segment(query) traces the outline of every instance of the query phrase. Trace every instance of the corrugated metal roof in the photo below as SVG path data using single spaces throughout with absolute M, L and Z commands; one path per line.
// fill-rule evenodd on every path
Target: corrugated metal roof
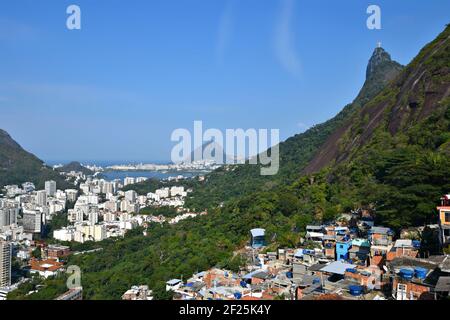
M 372 233 L 385 234 L 389 234 L 387 233 L 391 232 L 391 229 L 390 228 L 384 227 L 373 226 L 370 231 Z
M 312 237 L 323 238 L 324 234 L 323 233 L 313 232 L 307 232 L 306 235 L 307 239 L 308 237 Z
M 179 279 L 172 279 L 166 282 L 168 285 L 175 285 L 181 282 L 181 280 Z
M 319 226 L 315 225 L 307 225 L 306 228 L 306 230 L 310 229 L 311 230 L 321 230 L 325 227 L 322 225 Z
M 253 237 L 257 237 L 264 236 L 265 234 L 265 229 L 259 228 L 255 228 L 250 231 Z
M 325 272 L 342 275 L 344 275 L 346 270 L 348 269 L 352 269 L 356 267 L 356 265 L 346 263 L 339 261 L 335 261 L 320 269 L 320 271 Z
M 398 248 L 396 247 L 412 247 L 413 245 L 412 240 L 408 239 L 399 239 L 395 241 L 394 247 Z
M 443 277 L 441 276 L 438 281 L 435 288 L 435 291 L 440 292 L 450 292 L 450 277 Z
M 368 240 L 364 239 L 354 239 L 352 240 L 352 244 L 353 246 L 366 247 L 370 247 L 370 242 Z
M 267 278 L 268 276 L 267 272 L 261 269 L 257 269 L 259 270 L 256 270 L 247 274 L 242 278 L 245 279 L 251 279 L 252 277 L 263 278 Z

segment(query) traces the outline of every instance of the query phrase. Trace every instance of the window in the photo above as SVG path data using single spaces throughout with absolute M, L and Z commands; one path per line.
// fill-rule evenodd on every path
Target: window
M 398 284 L 397 289 L 397 294 L 402 294 L 406 295 L 407 290 L 407 286 L 404 284 Z
M 445 214 L 445 222 L 450 223 L 450 212 L 448 211 L 446 211 Z

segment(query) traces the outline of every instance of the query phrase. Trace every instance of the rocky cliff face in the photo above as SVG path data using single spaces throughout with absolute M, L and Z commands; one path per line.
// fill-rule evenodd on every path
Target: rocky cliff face
M 375 131 L 381 129 L 394 135 L 424 120 L 437 109 L 447 103 L 450 92 L 450 26 L 445 31 L 435 40 L 424 48 L 414 60 L 399 74 L 396 63 L 391 60 L 389 54 L 381 48 L 375 49 L 367 68 L 367 83 L 380 76 L 394 78 L 394 80 L 375 97 L 369 101 L 359 110 L 342 126 L 333 132 L 305 169 L 305 173 L 315 172 L 333 163 L 339 163 L 352 157 L 359 148 L 369 143 Z
M 392 62 L 391 55 L 387 52 L 381 47 L 377 47 L 374 51 L 369 61 L 366 71 L 366 79 L 368 79 L 384 64 Z

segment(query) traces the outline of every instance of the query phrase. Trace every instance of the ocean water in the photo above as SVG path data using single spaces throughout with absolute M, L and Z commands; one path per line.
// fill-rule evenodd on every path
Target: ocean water
M 187 177 L 193 177 L 206 172 L 194 171 L 196 172 L 190 171 L 167 171 L 169 172 L 163 171 L 105 171 L 101 173 L 103 178 L 106 180 L 111 180 L 118 179 L 122 180 L 127 177 L 143 177 L 157 179 L 161 180 L 166 179 L 170 177 L 176 177 L 180 175 Z
M 113 180 L 118 179 L 122 180 L 127 177 L 143 177 L 162 180 L 171 177 L 176 177 L 180 175 L 188 178 L 208 173 L 210 171 L 176 171 L 172 170 L 166 171 L 148 171 L 132 170 L 126 171 L 108 170 L 101 173 L 103 179 L 112 181 Z M 104 168 L 108 166 L 126 164 L 152 163 L 153 164 L 168 164 L 171 162 L 155 161 L 95 161 L 90 160 L 86 161 L 78 161 L 84 165 L 93 165 L 100 166 Z M 45 163 L 50 166 L 62 164 L 67 164 L 71 162 L 71 161 L 46 160 Z

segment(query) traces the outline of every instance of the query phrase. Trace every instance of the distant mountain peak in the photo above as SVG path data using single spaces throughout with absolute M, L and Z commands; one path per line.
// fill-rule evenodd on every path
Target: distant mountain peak
M 382 48 L 380 44 L 374 49 L 374 51 L 369 61 L 366 71 L 366 79 L 368 79 L 376 72 L 378 68 L 386 63 L 393 62 L 389 53 Z

